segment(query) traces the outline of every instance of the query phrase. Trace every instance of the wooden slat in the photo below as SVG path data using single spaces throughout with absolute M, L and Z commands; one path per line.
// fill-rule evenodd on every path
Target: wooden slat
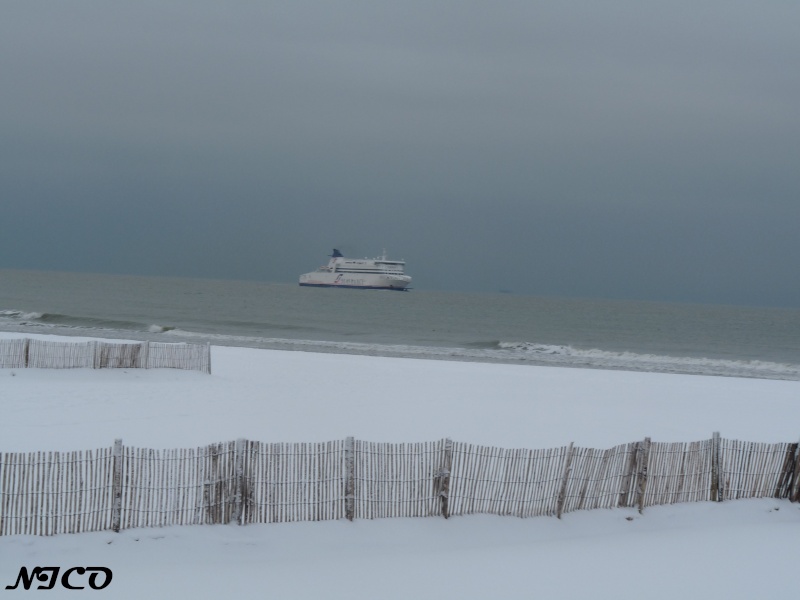
M 26 355 L 28 347 L 28 339 L 9 339 L 7 340 L 0 340 L 0 368 L 26 368 Z
M 32 339 L 28 345 L 28 368 L 92 368 L 94 359 L 93 342 L 84 342 L 76 343 L 47 341 Z
M 440 513 L 440 499 L 436 490 L 435 480 L 442 468 L 445 441 L 408 444 L 382 444 L 355 440 L 355 517 L 372 519 L 396 516 L 426 516 Z
M 714 443 L 711 439 L 697 442 L 683 443 L 660 443 L 656 442 L 651 444 L 647 489 L 644 500 L 644 506 L 649 506 L 684 502 L 707 501 L 711 499 L 712 477 L 714 454 Z
M 170 344 L 149 342 L 146 353 L 146 368 L 167 368 L 197 370 L 207 373 L 211 373 L 210 358 L 210 345 L 190 344 Z
M 250 454 L 248 482 L 248 522 L 284 522 L 338 518 L 343 516 L 345 495 L 343 486 L 344 464 L 344 442 L 329 442 L 325 443 L 284 444 L 268 444 L 254 443 Z
M 489 513 L 522 516 L 531 516 L 556 513 L 558 496 L 567 456 L 567 448 L 534 451 L 521 449 L 511 450 L 477 446 L 455 442 L 453 446 L 453 462 L 449 500 L 451 514 Z
M 721 476 L 725 482 L 724 499 L 772 497 L 780 486 L 787 455 L 791 445 L 787 443 L 768 444 L 722 439 L 720 443 L 721 449 Z

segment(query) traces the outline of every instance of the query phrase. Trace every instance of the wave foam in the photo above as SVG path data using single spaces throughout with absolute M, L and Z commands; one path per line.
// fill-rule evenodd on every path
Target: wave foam
M 162 333 L 174 330 L 177 328 L 170 326 L 163 326 L 154 324 L 148 325 L 147 331 L 151 333 Z
M 0 310 L 0 317 L 4 317 L 23 321 L 32 320 L 36 320 L 40 319 L 44 317 L 46 313 L 34 312 L 28 312 L 17 310 Z
M 789 379 L 800 379 L 800 366 L 780 363 L 761 361 L 743 361 L 698 357 L 683 357 L 664 355 L 609 351 L 597 349 L 577 349 L 570 346 L 538 344 L 527 342 L 500 342 L 497 348 L 523 358 L 528 357 L 535 361 L 539 360 L 556 363 L 562 361 L 573 363 L 577 366 L 588 366 L 595 367 L 698 374 Z

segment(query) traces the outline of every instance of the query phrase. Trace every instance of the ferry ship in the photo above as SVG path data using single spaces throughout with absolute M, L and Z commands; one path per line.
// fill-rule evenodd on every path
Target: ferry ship
M 404 274 L 405 260 L 388 260 L 384 249 L 382 256 L 371 259 L 355 259 L 345 258 L 339 250 L 334 249 L 329 262 L 315 271 L 301 275 L 299 279 L 299 286 L 328 287 L 406 291 L 411 281 L 411 277 Z

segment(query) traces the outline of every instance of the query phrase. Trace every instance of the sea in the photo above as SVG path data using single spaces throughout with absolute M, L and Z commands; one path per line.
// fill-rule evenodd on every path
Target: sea
M 800 380 L 800 310 L 794 309 L 546 297 L 513 294 L 440 291 L 417 289 L 405 292 L 301 287 L 294 283 L 285 283 L 8 270 L 0 270 L 0 331 L 148 341 L 197 343 L 284 350 L 539 366 L 590 368 L 790 380 Z

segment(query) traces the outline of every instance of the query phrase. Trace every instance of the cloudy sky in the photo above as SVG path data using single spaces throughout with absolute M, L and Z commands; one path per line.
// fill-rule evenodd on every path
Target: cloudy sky
M 333 246 L 355 256 L 375 256 L 385 247 L 391 257 L 405 258 L 417 289 L 510 291 L 532 294 L 800 307 L 800 3 L 784 1 L 536 1 L 408 0 L 392 3 L 361 0 L 68 2 L 7 0 L 0 12 L 0 268 L 81 271 L 295 282 L 298 275 L 323 263 Z

